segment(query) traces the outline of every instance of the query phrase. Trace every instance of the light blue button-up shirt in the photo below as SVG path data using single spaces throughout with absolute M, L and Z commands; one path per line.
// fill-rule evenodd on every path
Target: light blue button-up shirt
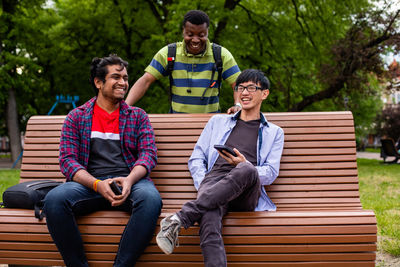
M 194 181 L 194 185 L 197 190 L 205 176 L 213 167 L 219 155 L 217 151 L 214 147 L 215 144 L 221 145 L 225 143 L 232 131 L 240 115 L 240 111 L 232 115 L 221 114 L 215 115 L 210 119 L 206 125 L 195 146 L 188 163 L 189 170 Z M 280 161 L 282 153 L 284 141 L 284 132 L 280 127 L 267 121 L 261 112 L 260 124 L 257 143 L 257 164 L 256 168 L 259 174 L 259 178 L 262 185 L 269 185 L 273 183 L 279 173 Z M 262 192 L 255 211 L 275 211 L 277 206 L 270 200 L 263 186 L 262 187 Z

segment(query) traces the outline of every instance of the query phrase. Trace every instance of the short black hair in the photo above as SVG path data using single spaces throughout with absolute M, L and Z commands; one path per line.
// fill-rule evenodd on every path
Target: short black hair
M 256 84 L 260 84 L 262 90 L 270 89 L 270 83 L 268 79 L 264 74 L 262 71 L 255 69 L 246 69 L 241 72 L 236 81 L 236 85 L 247 82 L 251 81 L 255 83 Z
M 189 10 L 184 16 L 183 22 L 182 23 L 182 27 L 185 27 L 186 22 L 188 21 L 193 24 L 196 25 L 201 25 L 205 23 L 206 23 L 207 27 L 209 27 L 209 23 L 210 23 L 208 15 L 204 12 L 200 10 Z
M 99 58 L 97 57 L 93 58 L 90 67 L 90 82 L 93 88 L 96 95 L 98 94 L 98 90 L 94 82 L 94 78 L 98 78 L 104 82 L 105 82 L 105 78 L 108 73 L 108 69 L 107 66 L 112 65 L 120 65 L 122 69 L 123 67 L 127 68 L 128 66 L 128 62 L 122 59 L 115 54 L 111 54 L 107 57 Z

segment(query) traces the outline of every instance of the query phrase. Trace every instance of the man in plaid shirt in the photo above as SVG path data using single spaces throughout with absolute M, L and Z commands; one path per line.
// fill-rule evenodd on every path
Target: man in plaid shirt
M 61 133 L 59 158 L 61 171 L 66 177 L 67 182 L 50 191 L 46 196 L 44 210 L 49 231 L 67 266 L 88 266 L 81 236 L 75 220 L 75 216 L 89 213 L 94 211 L 113 208 L 130 212 L 131 216 L 121 238 L 114 266 L 133 266 L 151 240 L 162 205 L 161 198 L 149 175 L 157 160 L 154 133 L 147 114 L 141 109 L 136 107 L 129 107 L 123 100 L 128 88 L 127 62 L 115 55 L 102 58 L 94 58 L 91 64 L 91 82 L 97 96 L 70 112 L 65 120 Z

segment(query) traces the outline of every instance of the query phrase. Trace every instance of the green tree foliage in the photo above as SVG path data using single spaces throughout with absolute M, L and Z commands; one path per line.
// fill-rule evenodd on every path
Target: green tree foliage
M 0 122 L 3 126 L 0 131 L 0 134 L 7 132 L 10 139 L 10 144 L 12 155 L 12 159 L 16 160 L 21 151 L 20 124 L 25 122 L 27 118 L 34 109 L 32 105 L 34 98 L 35 87 L 46 90 L 45 82 L 41 78 L 41 68 L 33 54 L 29 49 L 27 42 L 31 42 L 31 32 L 30 21 L 34 20 L 37 9 L 43 1 L 38 0 L 30 1 L 3 0 L 1 3 L 0 22 L 0 103 L 0 107 L 4 112 Z
M 40 38 L 37 34 L 36 29 L 32 29 L 31 25 L 34 21 L 37 14 L 35 8 L 39 6 L 42 1 L 2 1 L 2 10 L 0 18 L 0 42 L 1 40 L 0 55 L 0 104 L 3 111 L 8 99 L 8 93 L 9 87 L 16 91 L 17 97 L 18 111 L 26 112 L 32 109 L 30 100 L 34 98 L 35 88 L 47 89 L 48 85 L 41 78 L 41 73 L 43 69 L 36 58 L 32 48 L 26 44 L 39 42 Z
M 93 57 L 116 53 L 129 61 L 130 86 L 140 77 L 156 52 L 168 43 L 182 40 L 182 17 L 189 9 L 201 9 L 209 14 L 211 21 L 209 39 L 230 49 L 241 69 L 256 68 L 263 70 L 271 80 L 272 85 L 271 94 L 261 110 L 269 111 L 353 110 L 359 134 L 371 125 L 371 118 L 380 107 L 378 84 L 383 67 L 381 56 L 388 49 L 399 52 L 399 12 L 389 12 L 386 4 L 376 9 L 372 3 L 379 1 L 357 0 L 275 0 L 271 1 L 231 0 L 156 1 L 146 0 L 94 0 L 12 1 L 23 7 L 11 15 L 15 30 L 13 45 L 6 45 L 5 27 L 1 26 L 1 63 L 15 69 L 23 65 L 24 74 L 5 80 L 14 82 L 17 91 L 20 118 L 23 122 L 23 114 L 47 114 L 57 94 L 79 95 L 82 103 L 95 95 L 88 82 L 89 64 Z M 153 84 L 146 94 L 136 105 L 151 113 L 166 113 L 169 108 L 167 91 L 169 80 L 165 78 Z M 224 112 L 233 102 L 231 89 L 224 83 L 222 90 L 221 106 Z M 68 107 L 58 107 L 55 113 L 66 114 Z M 7 55 L 19 53 L 18 60 L 10 60 Z M 6 94 L 2 91 L 0 101 L 4 104 Z M 6 88 L 2 77 L 1 88 Z M 3 66 L 0 75 L 6 75 Z M 0 19 L 5 20 L 4 11 Z

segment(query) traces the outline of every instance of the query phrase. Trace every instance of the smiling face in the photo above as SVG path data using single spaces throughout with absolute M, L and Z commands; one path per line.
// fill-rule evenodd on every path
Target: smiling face
M 255 110 L 259 112 L 263 100 L 264 100 L 268 97 L 269 93 L 269 89 L 261 90 L 257 90 L 254 92 L 250 92 L 246 89 L 241 92 L 238 92 L 239 96 L 240 103 L 242 106 L 242 110 L 249 111 Z M 240 83 L 239 85 L 246 87 L 252 85 L 254 85 L 260 87 L 260 85 L 258 82 L 257 84 L 251 81 L 247 81 L 249 82 Z
M 190 22 L 188 20 L 183 28 L 183 32 L 184 42 L 185 42 L 187 51 L 191 54 L 195 55 L 200 54 L 205 51 L 208 38 L 208 28 L 206 23 L 205 23 L 198 25 L 193 24 Z
M 118 65 L 107 65 L 108 72 L 105 78 L 105 82 L 98 78 L 94 78 L 94 83 L 99 90 L 98 99 L 109 101 L 113 103 L 117 103 L 118 101 L 123 100 L 128 89 L 129 84 L 128 83 L 128 77 L 127 70 L 124 66 Z

